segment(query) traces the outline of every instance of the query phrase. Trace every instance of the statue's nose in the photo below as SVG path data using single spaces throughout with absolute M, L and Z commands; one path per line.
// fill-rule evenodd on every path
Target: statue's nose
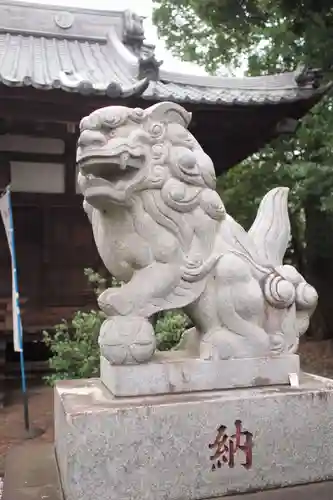
M 83 133 L 82 131 L 78 140 L 78 147 L 79 147 L 83 148 L 91 146 L 98 147 L 102 147 L 106 145 L 107 144 L 107 140 L 105 136 L 100 132 L 95 130 L 84 130 Z

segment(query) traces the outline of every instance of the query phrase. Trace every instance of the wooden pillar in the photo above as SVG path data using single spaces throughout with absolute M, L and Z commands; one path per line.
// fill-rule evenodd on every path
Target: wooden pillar
M 0 331 L 0 408 L 4 406 L 5 390 L 6 383 L 5 376 L 6 354 L 6 348 L 7 340 L 5 337 L 5 326 L 4 315 L 5 307 L 0 303 L 0 322 L 1 326 Z M 6 154 L 1 152 L 0 153 L 0 193 L 10 184 L 10 163 Z M 4 239 L 6 238 L 4 228 L 3 230 L 2 237 Z
M 68 126 L 68 132 L 65 139 L 65 193 L 68 194 L 75 195 L 76 191 L 76 153 L 77 135 L 76 128 L 72 128 Z
M 11 178 L 10 169 L 10 163 L 8 158 L 8 154 L 1 152 L 0 153 L 0 192 L 2 192 L 10 183 Z

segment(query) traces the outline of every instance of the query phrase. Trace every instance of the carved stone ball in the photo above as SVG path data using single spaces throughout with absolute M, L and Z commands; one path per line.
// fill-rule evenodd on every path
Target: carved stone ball
M 298 309 L 311 309 L 315 307 L 318 301 L 318 295 L 316 291 L 312 286 L 305 282 L 302 282 L 297 286 L 296 291 L 296 304 Z
M 288 307 L 294 302 L 296 293 L 294 285 L 290 282 L 280 276 L 276 275 L 273 273 L 266 278 L 264 285 L 264 294 L 265 298 L 270 305 L 274 307 L 279 309 L 283 309 Z
M 99 337 L 99 342 L 101 353 L 110 363 L 115 365 L 130 364 L 134 364 L 148 362 L 152 357 L 156 349 L 156 339 L 153 327 L 147 319 L 141 317 L 125 316 L 114 316 L 106 319 L 102 325 Z

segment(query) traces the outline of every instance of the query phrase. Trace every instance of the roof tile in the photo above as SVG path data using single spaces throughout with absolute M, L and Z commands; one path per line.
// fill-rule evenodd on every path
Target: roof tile
M 134 37 L 135 46 L 128 45 L 131 38 L 126 30 L 126 15 L 119 13 L 101 13 L 79 9 L 71 9 L 71 25 L 63 30 L 57 21 L 58 17 L 56 13 L 62 7 L 48 7 L 18 3 L 10 1 L 0 5 L 0 82 L 8 86 L 32 86 L 39 89 L 60 89 L 70 92 L 75 92 L 126 96 L 135 93 L 141 93 L 143 98 L 149 100 L 171 100 L 179 102 L 186 102 L 216 104 L 249 104 L 276 103 L 309 98 L 323 89 L 315 90 L 311 79 L 302 85 L 297 83 L 297 73 L 287 73 L 250 78 L 233 78 L 206 76 L 196 76 L 169 72 L 160 67 L 153 56 L 153 47 L 141 45 L 142 36 L 139 41 Z M 157 81 L 148 81 L 152 76 L 140 77 L 140 57 L 156 65 Z M 39 20 L 41 31 L 32 31 L 34 16 Z M 127 32 L 127 42 L 123 41 Z
M 3 84 L 10 86 L 21 86 L 30 85 L 37 88 L 49 89 L 58 88 L 68 91 L 79 91 L 79 85 L 82 81 L 91 83 L 96 93 L 105 93 L 108 86 L 113 82 L 125 87 L 135 84 L 136 80 L 118 64 L 109 47 L 102 43 L 54 38 L 5 34 L 0 34 L 0 79 Z

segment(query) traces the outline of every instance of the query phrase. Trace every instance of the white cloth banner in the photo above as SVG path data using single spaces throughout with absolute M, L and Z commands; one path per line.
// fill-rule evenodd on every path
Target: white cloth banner
M 5 230 L 11 256 L 12 256 L 12 244 L 10 228 L 10 201 L 9 197 L 10 195 L 9 191 L 6 191 L 0 199 L 0 210 Z
M 13 325 L 13 340 L 15 352 L 21 352 L 21 345 L 20 332 L 22 332 L 22 328 L 20 316 L 18 296 L 18 291 L 16 288 L 16 281 L 15 277 L 16 267 L 16 262 L 12 237 L 13 233 L 13 229 L 11 226 L 12 217 L 11 213 L 10 196 L 9 190 L 7 190 L 5 194 L 0 199 L 0 211 L 4 226 L 11 256 L 12 274 L 12 303 Z

